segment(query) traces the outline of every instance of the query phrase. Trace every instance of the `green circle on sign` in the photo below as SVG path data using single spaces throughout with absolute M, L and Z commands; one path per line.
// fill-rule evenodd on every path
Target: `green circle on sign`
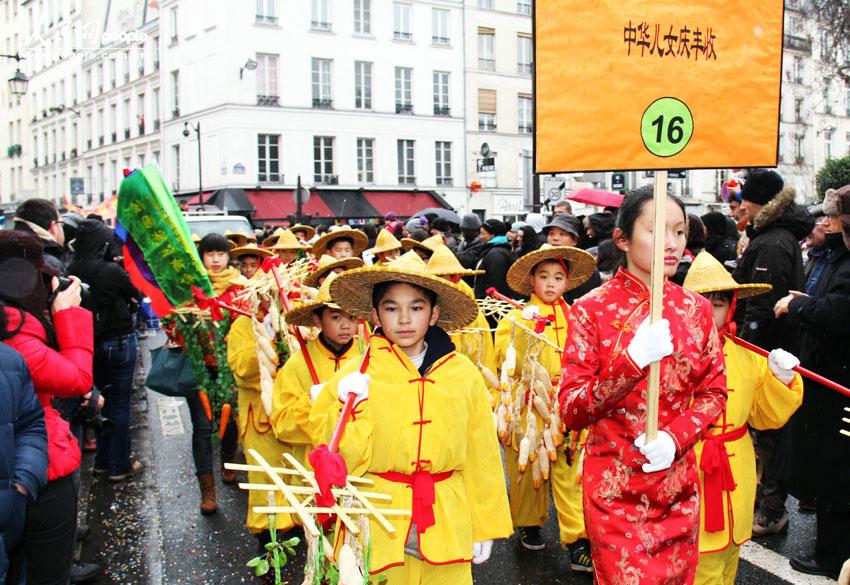
M 645 147 L 653 154 L 660 157 L 668 157 L 678 154 L 688 145 L 693 133 L 693 118 L 687 105 L 679 99 L 671 97 L 664 97 L 656 100 L 645 110 L 641 122 L 641 134 Z

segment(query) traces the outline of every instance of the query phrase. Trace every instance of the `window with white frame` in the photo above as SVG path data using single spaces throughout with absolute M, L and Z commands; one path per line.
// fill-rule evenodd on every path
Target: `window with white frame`
M 355 61 L 355 108 L 368 110 L 372 108 L 372 62 Z
M 398 181 L 400 185 L 413 185 L 416 183 L 415 170 L 415 141 L 407 139 L 399 139 L 397 142 Z
M 532 5 L 531 0 L 517 0 L 517 13 L 524 15 L 531 15 L 532 9 Z
M 794 57 L 793 67 L 793 71 L 794 79 L 796 83 L 803 83 L 803 76 L 804 72 L 803 67 L 803 60 L 799 57 Z
M 262 24 L 276 24 L 278 19 L 276 9 L 277 0 L 256 0 L 255 18 L 255 22 Z
M 176 144 L 172 146 L 172 161 L 171 176 L 173 177 L 172 190 L 175 191 L 179 191 L 180 187 L 180 170 L 181 166 L 180 161 L 180 144 Z
M 138 125 L 138 133 L 140 137 L 145 134 L 145 93 L 141 93 L 137 95 L 137 104 L 136 109 Z
M 795 157 L 798 164 L 805 162 L 804 135 L 797 135 L 795 138 Z
M 785 156 L 785 135 L 780 133 L 778 143 L 778 162 L 784 162 Z
M 495 71 L 495 55 L 494 51 L 495 41 L 495 30 L 491 28 L 479 27 L 477 40 L 478 46 L 478 57 L 479 69 L 486 71 Z
M 313 146 L 314 152 L 314 183 L 335 184 L 338 182 L 334 170 L 334 150 L 335 138 L 330 136 L 314 136 Z
M 320 108 L 328 108 L 332 107 L 332 60 L 317 58 L 312 58 L 311 67 L 312 97 L 313 107 Z
M 178 15 L 177 6 L 170 8 L 169 14 L 170 36 L 170 44 L 173 45 L 178 42 Z
M 478 0 L 478 8 L 487 9 L 491 10 L 494 9 L 494 1 L 492 0 Z
M 530 35 L 522 33 L 517 35 L 517 73 L 524 75 L 531 75 L 532 71 L 532 62 L 533 58 L 532 53 L 532 40 Z
M 374 138 L 357 138 L 356 144 L 357 154 L 357 178 L 359 183 L 374 183 Z
M 433 78 L 434 115 L 445 116 L 450 116 L 449 90 L 449 72 L 439 71 L 433 71 Z
M 260 105 L 277 105 L 279 100 L 278 89 L 278 55 L 274 54 L 256 53 L 257 71 L 257 103 Z
M 366 35 L 371 34 L 371 0 L 354 0 L 354 32 L 360 34 Z
M 435 45 L 441 45 L 446 46 L 450 44 L 449 19 L 449 10 L 438 8 L 432 8 L 432 43 Z
M 410 4 L 395 2 L 393 6 L 394 12 L 394 39 L 408 41 L 412 40 L 411 19 L 412 6 Z
M 280 135 L 274 134 L 258 134 L 258 181 L 262 183 L 265 182 L 280 182 L 280 174 L 279 170 L 280 166 Z
M 332 29 L 330 9 L 330 4 L 331 0 L 311 0 L 311 27 L 313 30 L 326 31 L 331 31 Z
M 533 126 L 532 115 L 532 99 L 531 95 L 525 94 L 518 94 L 518 101 L 517 115 L 518 125 L 518 132 L 521 134 L 528 134 L 532 133 Z
M 152 103 L 153 111 L 153 115 L 154 131 L 158 131 L 160 127 L 161 122 L 160 115 L 160 88 L 155 88 L 153 92 L 153 99 Z
M 833 114 L 830 99 L 830 94 L 831 78 L 827 77 L 828 78 L 824 78 L 823 97 L 824 109 L 824 114 L 829 115 Z
M 478 129 L 481 131 L 495 131 L 497 128 L 496 116 L 497 94 L 496 90 L 486 89 L 478 89 Z
M 828 128 L 824 130 L 825 148 L 825 158 L 829 159 L 833 158 L 834 150 L 833 140 L 834 132 L 834 128 Z
M 412 96 L 412 80 L 413 72 L 412 68 L 402 67 L 395 67 L 395 101 L 397 113 L 409 113 L 413 111 Z
M 447 141 L 435 141 L 436 185 L 451 186 L 453 182 L 452 175 L 451 149 L 452 143 Z
M 179 103 L 180 105 L 179 96 L 179 70 L 171 71 L 172 108 L 172 112 L 173 118 L 178 118 L 180 115 Z

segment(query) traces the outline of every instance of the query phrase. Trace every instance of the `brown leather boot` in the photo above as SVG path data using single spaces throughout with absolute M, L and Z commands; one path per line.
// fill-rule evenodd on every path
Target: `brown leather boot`
M 230 463 L 234 462 L 237 453 L 227 454 L 222 451 L 221 456 L 222 465 L 221 470 L 221 475 L 222 483 L 228 485 L 232 485 L 237 483 L 237 478 L 236 471 L 227 469 L 224 466 L 225 463 Z
M 198 477 L 201 494 L 200 510 L 202 515 L 211 515 L 217 513 L 216 490 L 214 475 L 209 474 L 198 476 Z

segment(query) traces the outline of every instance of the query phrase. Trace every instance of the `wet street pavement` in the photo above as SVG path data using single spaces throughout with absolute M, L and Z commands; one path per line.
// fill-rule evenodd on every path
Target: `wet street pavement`
M 92 477 L 93 454 L 86 454 L 83 462 L 81 519 L 92 527 L 90 536 L 81 544 L 81 560 L 100 564 L 106 571 L 96 584 L 223 585 L 257 582 L 244 564 L 256 554 L 257 542 L 244 527 L 247 497 L 239 488 L 222 485 L 217 477 L 219 512 L 208 518 L 198 513 L 199 495 L 191 454 L 191 424 L 184 400 L 166 397 L 141 387 L 145 371 L 139 370 L 140 383 L 134 399 L 133 444 L 135 456 L 146 464 L 142 474 L 126 482 L 113 484 L 104 477 Z M 490 562 L 474 568 L 475 584 L 535 585 L 550 584 L 557 585 L 592 584 L 592 577 L 571 572 L 567 555 L 559 548 L 553 510 L 543 533 L 548 548 L 537 553 L 521 549 L 517 537 L 495 543 Z M 789 534 L 765 538 L 744 547 L 737 584 L 827 584 L 835 581 L 802 575 L 791 570 L 787 560 L 791 555 L 812 550 L 815 532 L 814 515 L 798 513 L 796 501 L 789 499 L 791 518 Z M 301 566 L 307 556 L 302 544 L 293 563 L 284 572 L 284 578 L 295 585 L 302 583 Z M 160 343 L 162 339 L 151 337 L 142 341 L 142 348 Z

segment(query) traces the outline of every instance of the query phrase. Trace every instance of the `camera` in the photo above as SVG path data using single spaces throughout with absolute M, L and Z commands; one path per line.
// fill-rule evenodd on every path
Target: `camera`
M 75 413 L 73 422 L 91 427 L 95 430 L 102 432 L 108 431 L 112 427 L 112 423 L 105 417 L 101 415 L 97 405 L 101 394 L 97 387 L 93 387 L 86 407 L 78 407 Z
M 57 279 L 58 283 L 56 289 L 52 291 L 48 298 L 48 306 L 52 305 L 53 302 L 58 294 L 70 287 L 73 281 L 66 277 L 58 276 Z M 90 289 L 89 285 L 83 282 L 80 282 L 81 292 L 80 290 L 81 303 L 84 307 L 90 296 Z

